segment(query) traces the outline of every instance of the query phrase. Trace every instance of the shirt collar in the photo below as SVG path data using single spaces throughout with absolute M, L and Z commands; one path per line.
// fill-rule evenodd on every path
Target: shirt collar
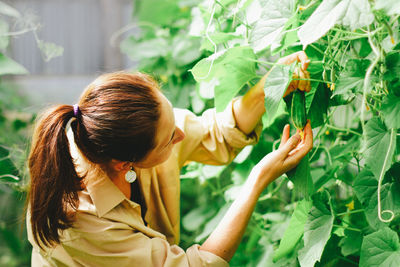
M 122 202 L 122 201 L 127 200 L 125 196 L 111 180 L 105 175 L 100 175 L 100 177 L 85 177 L 87 180 L 86 187 L 95 207 L 96 207 L 97 214 L 100 218 L 103 216 Z
M 88 171 L 85 167 L 87 164 L 84 163 L 85 160 L 82 156 L 74 141 L 73 133 L 71 128 L 67 126 L 67 136 L 69 143 L 71 156 L 72 156 L 75 166 L 75 167 L 80 174 L 86 174 L 85 178 L 85 182 L 86 188 L 95 207 L 99 217 L 103 216 L 122 202 L 127 199 L 125 196 L 104 172 L 100 171 Z M 137 203 L 131 202 L 132 206 L 138 205 Z

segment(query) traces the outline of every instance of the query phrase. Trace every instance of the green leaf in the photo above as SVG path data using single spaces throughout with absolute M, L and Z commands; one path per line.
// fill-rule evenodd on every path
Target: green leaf
M 393 51 L 387 54 L 385 59 L 387 70 L 384 75 L 384 78 L 390 81 L 394 80 L 399 78 L 397 74 L 398 73 L 400 72 L 400 55 L 398 51 Z
M 195 242 L 200 242 L 210 235 L 213 230 L 215 230 L 215 229 L 224 216 L 230 206 L 230 203 L 226 203 L 225 205 L 220 208 L 217 214 L 212 217 L 213 218 L 209 220 L 204 227 L 203 231 L 195 238 Z
M 287 88 L 292 80 L 294 65 L 283 66 L 277 65 L 272 68 L 265 82 L 264 90 L 265 94 L 265 107 L 266 109 L 265 118 L 263 121 L 265 128 L 272 124 L 275 119 L 282 101 L 282 98 Z
M 355 29 L 370 25 L 374 20 L 374 16 L 372 12 L 370 4 L 368 0 L 348 0 L 348 4 L 344 14 L 341 20 L 342 25 L 350 27 L 351 30 L 355 30 Z
M 238 36 L 232 33 L 218 32 L 213 33 L 209 34 L 211 40 L 217 45 L 221 44 L 233 39 L 238 38 Z M 202 43 L 200 49 L 202 50 L 206 50 L 212 52 L 214 52 L 214 46 L 206 37 Z
M 313 203 L 314 205 L 309 212 L 307 221 L 305 225 L 304 239 L 304 247 L 298 253 L 298 257 L 301 267 L 310 266 L 314 266 L 315 262 L 320 260 L 325 246 L 331 235 L 333 225 L 334 217 L 331 210 L 330 204 L 329 203 L 327 208 L 327 202 L 330 203 L 330 198 L 330 197 L 326 190 L 313 196 Z
M 359 252 L 361 248 L 363 237 L 362 233 L 357 231 L 349 230 L 345 230 L 345 235 L 341 240 L 339 244 L 341 248 L 341 252 L 344 256 L 353 255 L 357 255 Z
M 168 42 L 163 38 L 155 38 L 148 40 L 143 41 L 139 41 L 133 37 L 128 37 L 121 42 L 120 48 L 123 53 L 127 54 L 129 58 L 133 61 L 158 57 L 163 57 L 167 55 L 169 48 Z
M 384 119 L 386 124 L 389 128 L 396 129 L 400 128 L 400 115 L 399 117 L 400 111 L 400 97 L 393 94 L 388 94 L 385 98 L 382 104 L 382 108 L 381 109 L 384 116 Z
M 199 229 L 206 221 L 210 216 L 213 210 L 209 210 L 206 206 L 201 206 L 203 207 L 199 207 L 192 210 L 183 217 L 182 221 L 182 225 L 186 230 L 191 231 L 195 231 Z
M 286 230 L 281 241 L 278 249 L 275 253 L 273 259 L 274 261 L 278 261 L 280 259 L 293 252 L 294 249 L 302 236 L 304 232 L 304 226 L 307 220 L 307 215 L 310 210 L 312 206 L 311 202 L 304 199 L 297 203 L 298 204 L 294 211 L 290 220 L 289 225 Z
M 366 71 L 369 65 L 370 65 L 370 61 L 366 59 L 351 59 L 346 62 L 345 70 L 341 74 L 336 84 L 336 88 L 333 92 L 331 98 L 332 98 L 336 95 L 342 95 L 347 96 L 347 98 L 351 97 L 355 97 L 356 93 L 363 91 L 363 87 Z
M 235 47 L 222 51 L 207 58 L 203 59 L 196 64 L 191 71 L 197 82 L 209 82 L 215 78 L 214 88 L 215 96 L 215 104 L 217 112 L 223 111 L 227 105 L 247 82 L 256 76 L 255 69 L 255 55 L 253 51 L 250 47 Z
M 1 1 L 0 4 L 0 14 L 1 14 L 12 17 L 17 18 L 21 17 L 21 15 L 19 11 L 7 4 Z
M 364 237 L 361 250 L 360 259 L 360 267 L 392 267 L 400 266 L 400 246 L 399 239 L 397 233 L 389 228 L 383 228 L 383 229 L 368 235 Z
M 42 55 L 45 61 L 49 61 L 53 58 L 58 57 L 62 55 L 64 51 L 64 48 L 53 43 L 49 42 L 45 42 L 41 40 L 38 41 L 38 46 L 42 53 Z
M 200 42 L 198 38 L 192 38 L 180 36 L 173 39 L 172 48 L 172 58 L 174 63 L 178 66 L 184 66 L 196 60 L 201 56 L 201 52 L 199 50 Z
M 308 19 L 301 27 L 298 32 L 298 35 L 301 43 L 305 46 L 316 41 L 323 36 L 336 24 L 341 24 L 345 26 L 349 26 L 351 30 L 370 25 L 374 19 L 368 0 L 324 0 Z
M 165 0 L 161 1 L 157 0 L 147 0 L 145 1 L 137 1 L 135 11 L 138 18 L 140 22 L 147 22 L 153 24 L 164 26 L 170 26 L 170 24 L 176 20 L 185 16 L 189 16 L 191 14 L 188 12 L 184 12 L 179 8 L 177 0 Z
M 300 162 L 296 167 L 288 172 L 287 173 L 288 178 L 293 182 L 294 186 L 295 192 L 298 192 L 301 196 L 308 197 L 314 192 L 314 186 L 313 181 L 311 176 L 309 160 L 309 155 L 307 154 Z
M 353 189 L 357 197 L 360 201 L 362 203 L 367 205 L 370 200 L 372 195 L 376 192 L 377 188 L 378 182 L 373 173 L 368 170 L 369 169 L 364 168 L 357 176 L 353 184 Z
M 365 157 L 366 163 L 370 167 L 372 172 L 376 177 L 380 177 L 381 171 L 385 172 L 391 165 L 391 160 L 393 156 L 396 145 L 396 140 L 393 138 L 391 138 L 391 134 L 383 123 L 378 118 L 374 117 L 375 118 L 371 118 L 365 126 L 365 134 L 366 136 L 363 149 Z M 385 159 L 390 160 L 389 163 L 384 166 Z M 383 166 L 385 169 L 382 170 Z
M 394 15 L 399 15 L 400 13 L 400 2 L 397 0 L 376 0 L 375 3 L 374 9 L 376 10 L 380 10 L 383 9 L 389 16 Z
M 10 58 L 9 58 L 1 53 L 0 54 L 0 75 L 12 74 L 14 75 L 27 74 L 28 72 L 24 67 Z
M 310 121 L 313 128 L 317 127 L 325 123 L 325 117 L 328 109 L 329 103 L 329 89 L 322 83 L 318 83 L 316 86 L 313 81 L 311 84 L 312 88 L 310 92 L 306 93 L 306 101 L 307 117 Z
M 256 53 L 272 45 L 279 46 L 284 36 L 283 32 L 288 21 L 292 16 L 295 4 L 295 0 L 265 0 L 260 2 L 261 6 L 263 7 L 260 19 L 256 21 L 250 36 L 250 43 Z

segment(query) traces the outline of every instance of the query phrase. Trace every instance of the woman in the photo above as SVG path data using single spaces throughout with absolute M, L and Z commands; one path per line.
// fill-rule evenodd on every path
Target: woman
M 179 241 L 179 175 L 181 167 L 188 161 L 197 161 L 209 164 L 228 164 L 243 147 L 256 142 L 261 130 L 259 121 L 264 111 L 264 85 L 266 76 L 243 96 L 232 101 L 224 112 L 216 114 L 214 110 L 207 110 L 200 118 L 186 110 L 174 110 L 153 80 L 144 74 L 113 73 L 101 76 L 88 86 L 76 106 L 58 105 L 43 114 L 35 129 L 29 161 L 31 180 L 28 215 L 28 237 L 33 246 L 31 266 L 227 266 L 238 246 L 259 196 L 268 184 L 285 172 L 296 166 L 312 147 L 312 132 L 309 122 L 305 128 L 305 138 L 301 141 L 298 133 L 290 138 L 289 125 L 285 126 L 279 149 L 267 155 L 253 168 L 240 194 L 217 227 L 202 245 L 194 245 L 185 252 L 176 245 Z M 281 59 L 279 63 L 288 64 L 297 61 L 301 62 L 300 78 L 308 78 L 306 70 L 309 61 L 303 51 Z M 292 82 L 286 94 L 298 87 L 302 90 L 309 90 L 309 82 Z

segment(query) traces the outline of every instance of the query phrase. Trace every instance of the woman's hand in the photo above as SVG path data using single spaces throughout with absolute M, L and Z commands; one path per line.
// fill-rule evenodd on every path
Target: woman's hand
M 226 213 L 218 225 L 207 239 L 201 246 L 200 249 L 210 252 L 221 257 L 229 262 L 238 247 L 255 206 L 261 193 L 266 186 L 282 174 L 288 171 L 297 165 L 304 156 L 311 150 L 313 143 L 313 138 L 309 120 L 305 127 L 305 138 L 301 141 L 298 133 L 290 138 L 290 129 L 289 124 L 285 126 L 279 148 L 265 156 L 253 169 L 249 177 L 243 186 L 240 193 Z
M 251 175 L 257 176 L 257 184 L 261 184 L 261 191 L 274 180 L 293 168 L 298 165 L 301 160 L 311 149 L 313 145 L 313 135 L 311 127 L 309 119 L 304 129 L 304 137 L 302 141 L 298 132 L 290 138 L 290 126 L 287 124 L 284 128 L 280 145 L 278 149 L 266 155 L 253 169 Z
M 277 64 L 289 65 L 295 62 L 300 62 L 301 64 L 294 71 L 293 76 L 293 80 L 288 87 L 284 95 L 284 97 L 292 92 L 297 89 L 304 91 L 309 92 L 311 88 L 309 80 L 297 80 L 300 79 L 310 79 L 310 75 L 307 69 L 310 61 L 304 51 L 300 51 L 289 55 L 278 60 Z

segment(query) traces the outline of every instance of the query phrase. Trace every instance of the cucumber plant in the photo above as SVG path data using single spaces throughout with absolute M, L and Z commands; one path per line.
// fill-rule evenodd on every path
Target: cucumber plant
M 231 266 L 337 266 L 341 264 L 352 266 L 398 266 L 400 261 L 399 247 L 400 195 L 400 142 L 399 138 L 400 118 L 400 54 L 399 31 L 400 3 L 395 0 L 248 0 L 167 1 L 147 0 L 138 2 L 135 11 L 141 31 L 139 35 L 129 37 L 122 42 L 121 50 L 139 62 L 139 68 L 150 71 L 160 78 L 175 104 L 191 109 L 197 113 L 214 105 L 217 111 L 222 111 L 233 97 L 243 94 L 269 70 L 269 76 L 265 83 L 266 113 L 263 118 L 264 129 L 259 143 L 253 147 L 244 149 L 230 166 L 217 167 L 191 163 L 184 168 L 182 174 L 182 246 L 201 241 L 211 232 L 229 202 L 233 200 L 252 167 L 266 154 L 277 147 L 283 126 L 289 121 L 291 108 L 282 97 L 292 78 L 294 67 L 275 64 L 278 58 L 303 49 L 311 60 L 308 68 L 312 90 L 305 94 L 305 111 L 301 110 L 311 122 L 314 134 L 314 147 L 296 168 L 269 186 L 259 202 L 242 243 L 231 262 Z M 296 113 L 293 122 L 298 128 L 304 121 L 304 116 Z M 137 53 L 139 47 L 146 47 L 146 53 Z M 145 13 L 151 8 L 152 16 Z

